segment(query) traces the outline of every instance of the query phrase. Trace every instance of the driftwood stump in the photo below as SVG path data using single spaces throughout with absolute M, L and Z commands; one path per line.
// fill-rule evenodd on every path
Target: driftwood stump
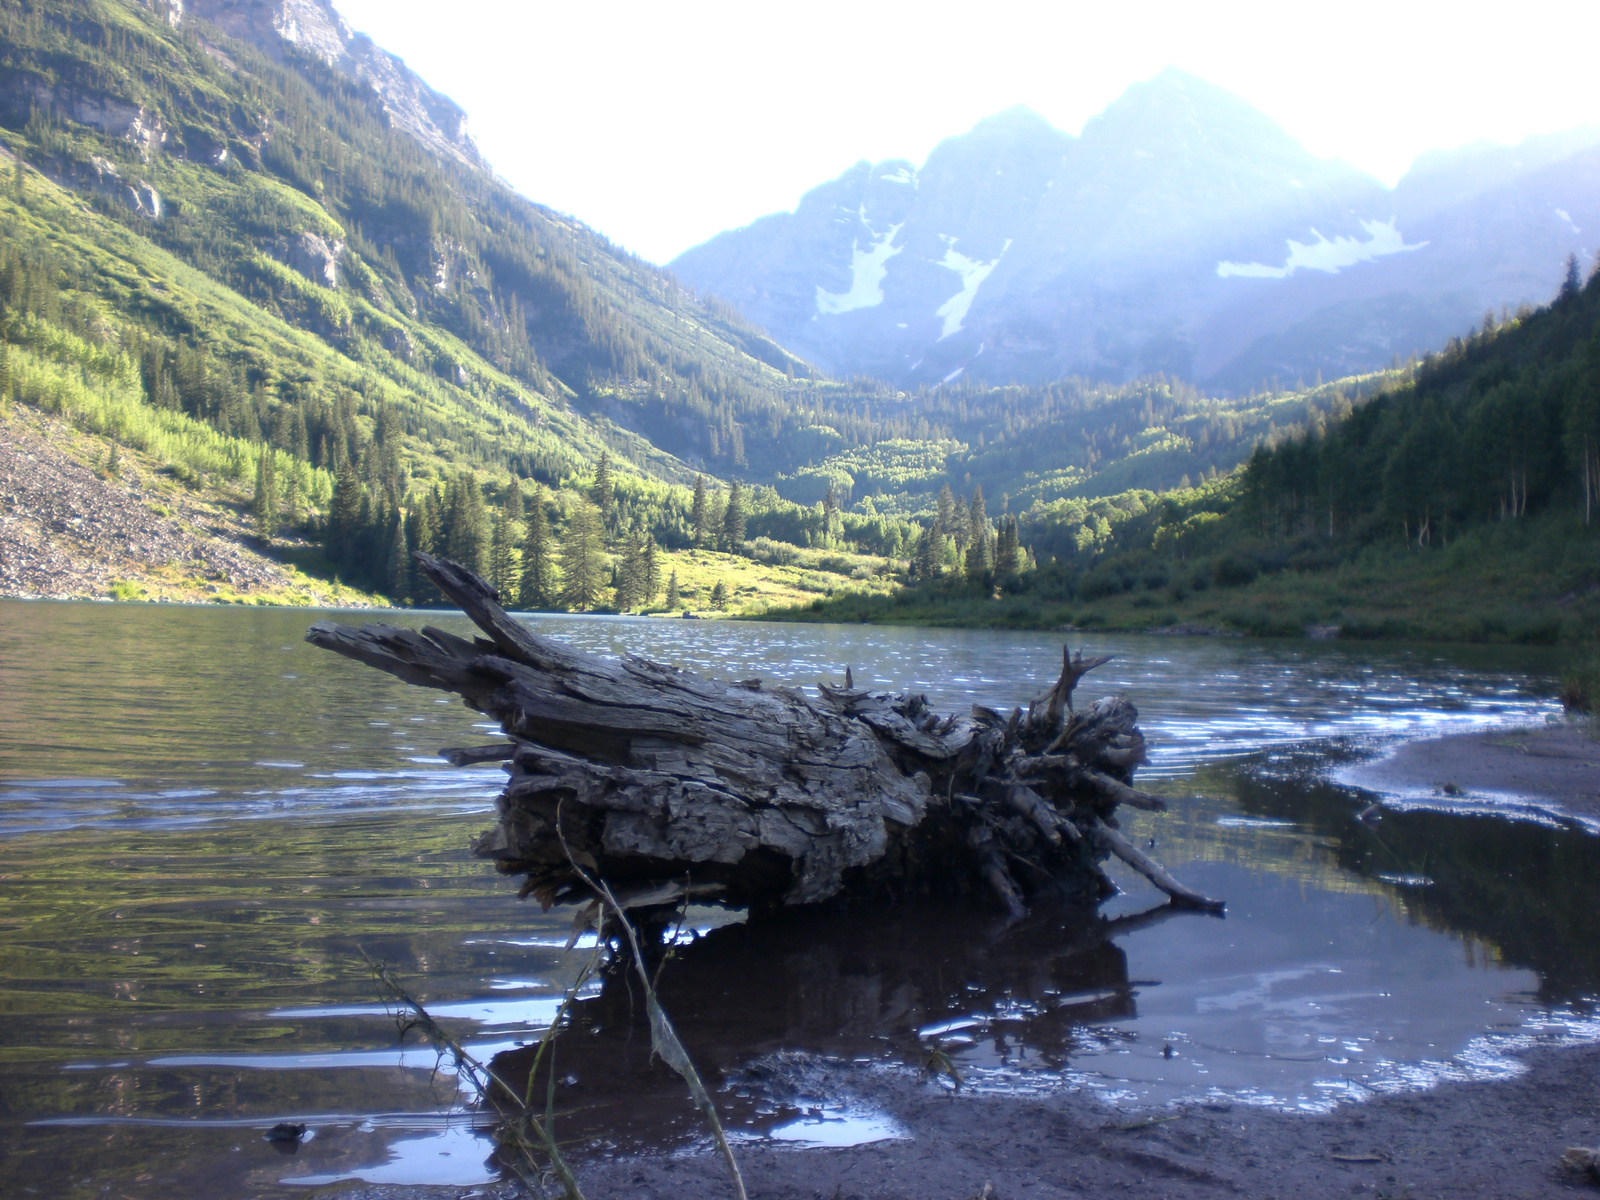
M 510 777 L 498 801 L 498 823 L 474 842 L 475 853 L 526 879 L 521 892 L 545 904 L 593 900 L 574 863 L 608 881 L 628 908 L 671 905 L 688 896 L 757 909 L 818 903 L 840 895 L 958 894 L 987 889 L 1015 915 L 1034 897 L 1103 897 L 1115 890 L 1099 866 L 1109 854 L 1122 858 L 1181 904 L 1216 909 L 1222 905 L 1184 887 L 1115 830 L 1118 804 L 1161 810 L 1163 801 L 1130 786 L 1145 749 L 1133 704 L 1119 695 L 1073 711 L 1071 696 L 1082 675 L 1108 659 L 1066 655 L 1060 680 L 1044 696 L 1008 715 L 976 706 L 967 714 L 940 716 L 920 694 L 868 691 L 819 683 L 817 695 L 755 679 L 724 683 L 632 656 L 612 661 L 538 635 L 503 612 L 493 587 L 455 563 L 418 553 L 420 567 L 487 635 L 470 641 L 441 630 L 314 623 L 306 640 L 420 685 L 459 693 L 470 707 L 499 721 L 509 742 L 441 752 L 457 763 L 504 761 Z

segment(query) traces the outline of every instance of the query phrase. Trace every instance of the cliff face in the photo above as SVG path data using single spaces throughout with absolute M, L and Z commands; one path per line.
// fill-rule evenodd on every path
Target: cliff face
M 468 132 L 466 114 L 455 102 L 433 90 L 400 59 L 379 47 L 367 36 L 353 32 L 328 0 L 140 0 L 146 6 L 165 14 L 174 26 L 193 19 L 205 21 L 227 35 L 250 43 L 281 62 L 292 50 L 312 56 L 355 79 L 369 84 L 380 98 L 395 127 L 409 133 L 435 153 L 481 170 L 488 167 Z

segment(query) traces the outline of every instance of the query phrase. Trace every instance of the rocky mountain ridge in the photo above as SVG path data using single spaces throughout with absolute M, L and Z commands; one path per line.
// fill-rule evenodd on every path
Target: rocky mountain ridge
M 435 153 L 472 167 L 486 169 L 485 161 L 467 129 L 467 114 L 453 101 L 431 88 L 398 57 L 377 46 L 367 35 L 354 32 L 328 0 L 138 0 L 143 6 L 160 12 L 175 28 L 196 17 L 229 36 L 251 44 L 281 63 L 292 50 L 307 54 L 348 76 L 370 85 L 380 98 L 394 126 L 410 134 Z
M 773 214 L 693 248 L 670 265 L 686 283 L 729 301 L 789 349 L 840 375 L 864 373 L 908 384 L 963 378 L 1040 383 L 1072 374 L 1119 381 L 1159 372 L 1225 390 L 1372 370 L 1465 331 L 1487 309 L 1549 299 L 1568 253 L 1589 251 L 1600 212 L 1600 129 L 1534 140 L 1520 147 L 1475 146 L 1425 156 L 1394 190 L 1341 162 L 1317 159 L 1261 113 L 1219 88 L 1172 69 L 1130 89 L 1074 139 L 1025 108 L 1004 112 L 937 146 L 921 167 L 903 160 L 859 164 L 805 195 L 793 213 Z

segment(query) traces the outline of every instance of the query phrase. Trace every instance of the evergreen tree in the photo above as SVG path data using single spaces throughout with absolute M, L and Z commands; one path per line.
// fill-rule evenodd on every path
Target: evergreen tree
M 1564 279 L 1559 291 L 1559 299 L 1566 300 L 1577 296 L 1582 287 L 1579 264 L 1576 254 L 1572 253 L 1568 256 Z
M 665 605 L 668 610 L 678 609 L 680 597 L 676 568 L 671 571 L 668 583 Z
M 278 528 L 277 488 L 275 480 L 275 453 L 268 447 L 263 447 L 258 457 L 255 490 L 252 511 L 258 533 L 264 540 L 270 542 Z
M 1003 578 L 1015 577 L 1019 572 L 1020 564 L 1019 530 L 1016 520 L 1009 516 L 1002 521 L 997 541 L 995 556 L 995 573 Z
M 599 512 L 595 505 L 585 497 L 579 497 L 575 505 L 569 523 L 566 537 L 561 547 L 561 563 L 563 582 L 559 598 L 562 605 L 568 609 L 586 611 L 593 608 L 600 600 L 605 571 Z
M 707 545 L 708 525 L 708 499 L 705 477 L 697 474 L 694 487 L 691 520 L 694 544 L 702 549 Z
M 968 580 L 974 582 L 981 582 L 989 571 L 991 564 L 989 557 L 988 524 L 981 486 L 977 486 L 974 491 L 968 506 L 968 545 L 965 564 Z
M 646 535 L 642 560 L 641 582 L 642 586 L 642 603 L 645 608 L 652 607 L 660 590 L 659 565 L 658 552 L 653 533 Z
M 514 475 L 503 497 L 501 508 L 509 524 L 516 525 L 524 520 L 525 510 L 523 497 L 519 480 Z
M 4 405 L 11 400 L 13 391 L 13 372 L 10 348 L 0 335 L 0 407 Z
M 381 498 L 375 499 L 364 485 L 361 489 L 361 502 L 354 535 L 347 539 L 346 557 L 344 561 L 344 579 L 355 585 L 370 588 L 374 586 L 374 577 L 381 572 L 384 558 L 384 548 L 381 539 L 387 521 Z
M 309 434 L 304 412 L 298 405 L 294 409 L 290 431 L 291 444 L 288 448 L 295 457 L 302 461 L 310 461 L 310 449 Z
M 957 533 L 957 520 L 956 516 L 957 504 L 948 482 L 942 485 L 937 497 L 935 530 L 940 536 L 948 537 Z
M 481 576 L 487 573 L 490 538 L 481 489 L 475 474 L 463 470 L 450 484 L 447 490 L 444 518 L 444 555 Z
M 493 513 L 489 566 L 489 580 L 508 604 L 517 594 L 517 565 L 513 551 L 513 531 L 504 509 L 498 509 Z
M 823 543 L 824 547 L 833 545 L 839 520 L 839 507 L 834 485 L 830 478 L 822 503 L 823 519 Z
M 917 541 L 912 564 L 912 573 L 919 581 L 930 582 L 937 580 L 942 573 L 942 554 L 944 538 L 932 527 L 923 529 Z
M 411 599 L 409 592 L 410 576 L 410 555 L 407 540 L 407 521 L 401 510 L 396 506 L 390 511 L 389 524 L 386 540 L 387 551 L 382 584 L 384 592 L 397 604 L 409 603 Z
M 334 564 L 341 566 L 346 562 L 359 531 L 359 522 L 363 491 L 353 466 L 346 458 L 337 471 L 333 497 L 329 513 L 324 541 L 326 552 Z
M 725 583 L 719 579 L 713 587 L 710 598 L 710 603 L 713 610 L 722 611 L 726 609 L 728 601 L 728 593 Z
M 615 493 L 611 460 L 608 452 L 603 451 L 595 471 L 594 481 L 590 491 L 590 496 L 598 510 L 601 519 L 608 530 L 612 525 L 615 514 Z
M 520 603 L 524 609 L 541 610 L 553 607 L 557 601 L 557 592 L 549 529 L 542 487 L 536 484 L 526 515 L 526 532 L 522 550 Z
M 624 612 L 639 606 L 643 598 L 643 565 L 644 547 L 638 533 L 634 532 L 629 537 L 624 548 L 621 562 L 616 567 L 613 583 L 615 591 L 615 605 L 618 611 Z
M 407 550 L 433 553 L 434 545 L 428 529 L 426 510 L 426 496 L 412 505 L 405 519 Z M 408 554 L 405 589 L 411 604 L 421 605 L 431 601 L 432 597 L 429 582 L 412 557 Z
M 746 523 L 741 486 L 737 479 L 731 482 L 727 504 L 722 519 L 722 540 L 724 549 L 731 553 L 737 554 L 741 551 L 745 534 Z

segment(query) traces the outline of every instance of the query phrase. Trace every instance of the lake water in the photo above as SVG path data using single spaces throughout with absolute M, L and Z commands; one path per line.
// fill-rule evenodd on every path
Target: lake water
M 387 961 L 474 1049 L 513 1070 L 592 948 L 563 951 L 571 916 L 516 901 L 514 886 L 465 852 L 469 837 L 489 823 L 498 769 L 449 769 L 436 749 L 482 741 L 489 727 L 459 704 L 304 645 L 307 612 L 0 602 L 0 1177 L 9 1196 L 295 1195 L 328 1179 L 467 1184 L 489 1180 L 488 1143 L 428 1050 L 398 1043 L 359 952 Z M 1600 840 L 1566 823 L 1415 811 L 1356 821 L 1370 798 L 1329 783 L 1330 769 L 1398 737 L 1552 718 L 1556 655 L 1528 650 L 1087 636 L 1088 650 L 1118 655 L 1080 693 L 1128 692 L 1154 749 L 1140 779 L 1174 801 L 1168 814 L 1128 814 L 1125 825 L 1187 882 L 1229 901 L 1227 917 L 1140 915 L 1159 899 L 1136 877 L 1099 914 L 1043 913 L 1009 927 L 987 911 L 860 912 L 749 930 L 727 914 L 694 910 L 662 994 L 740 1136 L 829 1145 L 902 1134 L 884 1114 L 808 1087 L 808 1066 L 842 1057 L 874 1070 L 916 1073 L 941 1050 L 973 1091 L 1093 1090 L 1111 1104 L 1250 1103 L 1311 1110 L 1451 1078 L 1496 1078 L 1516 1069 L 1505 1053 L 1529 1041 L 1590 1038 L 1600 959 L 1589 925 L 1600 906 Z M 729 678 L 832 679 L 924 690 L 940 708 L 1023 703 L 1055 679 L 1061 642 L 1050 635 L 603 618 L 540 618 L 540 630 L 602 653 L 634 652 Z M 649 1067 L 626 992 L 610 983 L 586 991 L 558 1067 L 566 1133 L 581 1144 L 670 1146 L 699 1134 L 676 1078 Z M 260 1138 L 278 1120 L 306 1120 L 315 1134 L 291 1156 Z M 465 630 L 460 617 L 397 613 L 382 619 Z

